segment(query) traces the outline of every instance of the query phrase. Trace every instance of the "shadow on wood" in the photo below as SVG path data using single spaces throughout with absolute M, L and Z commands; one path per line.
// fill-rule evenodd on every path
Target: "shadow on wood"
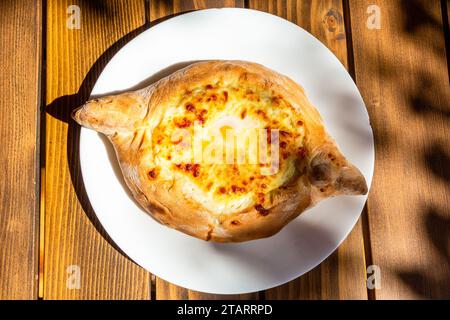
M 105 51 L 92 66 L 81 84 L 78 93 L 57 98 L 53 102 L 46 106 L 45 111 L 53 117 L 68 124 L 67 143 L 67 155 L 68 163 L 72 184 L 78 199 L 84 211 L 93 225 L 109 244 L 129 259 L 129 258 L 113 241 L 102 227 L 88 199 L 81 173 L 79 153 L 80 126 L 71 119 L 71 115 L 72 111 L 87 101 L 98 77 L 111 58 L 124 46 L 138 35 L 149 28 L 179 14 L 173 14 L 146 24 L 136 29 L 124 36 Z M 163 77 L 169 72 L 173 72 L 175 68 L 181 68 L 183 64 L 172 66 L 171 69 L 163 70 L 137 86 L 145 86 Z M 102 10 L 104 3 L 101 6 L 96 4 L 97 10 L 103 14 L 108 10 Z M 85 3 L 91 3 L 89 0 Z
M 424 298 L 433 299 L 450 299 L 450 279 L 447 272 L 446 273 L 431 276 L 427 270 L 416 269 L 412 270 L 404 270 L 399 272 L 398 275 L 403 282 L 414 292 Z M 435 208 L 432 207 L 424 208 L 425 212 L 424 223 L 431 243 L 437 252 L 440 258 L 440 262 L 445 266 L 450 267 L 450 247 L 449 243 L 450 231 L 450 219 L 446 217 L 450 216 L 449 212 L 441 212 Z M 430 295 L 430 292 L 435 293 L 437 292 L 436 296 Z

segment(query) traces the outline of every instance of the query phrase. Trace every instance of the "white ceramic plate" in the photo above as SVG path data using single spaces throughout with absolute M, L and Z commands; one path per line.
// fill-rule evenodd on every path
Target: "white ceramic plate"
M 280 285 L 294 279 L 315 267 L 333 252 L 346 237 L 358 220 L 367 196 L 344 196 L 326 200 L 301 215 L 273 237 L 237 244 L 220 244 L 202 241 L 158 224 L 133 201 L 124 185 L 115 156 L 108 141 L 95 132 L 82 128 L 80 142 L 80 158 L 83 177 L 88 196 L 98 218 L 111 238 L 134 261 L 158 277 L 183 287 L 199 291 L 220 294 L 233 294 L 257 291 Z M 344 155 L 362 171 L 369 185 L 372 179 L 374 160 L 374 149 L 372 132 L 364 103 L 356 86 L 345 69 L 334 55 L 314 37 L 299 27 L 279 17 L 257 11 L 242 9 L 212 9 L 189 13 L 172 18 L 153 27 L 139 35 L 118 52 L 104 69 L 93 90 L 92 95 L 99 95 L 132 87 L 153 76 L 153 80 L 166 73 L 168 67 L 188 61 L 215 59 L 236 59 L 257 62 L 288 76 L 303 86 L 309 98 L 323 116 L 327 129 L 336 140 Z

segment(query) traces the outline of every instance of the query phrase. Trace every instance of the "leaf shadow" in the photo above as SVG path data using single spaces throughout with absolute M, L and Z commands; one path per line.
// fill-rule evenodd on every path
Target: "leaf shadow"
M 382 163 L 386 164 L 390 152 L 403 147 L 409 139 L 424 145 L 423 151 L 405 150 L 414 154 L 404 156 L 417 156 L 423 164 L 423 168 L 417 168 L 416 172 L 425 175 L 432 175 L 433 186 L 417 186 L 417 194 L 412 195 L 422 199 L 420 192 L 433 192 L 433 188 L 449 189 L 450 181 L 448 143 L 424 134 L 427 129 L 439 135 L 439 130 L 446 130 L 450 116 L 448 83 L 442 83 L 442 69 L 449 70 L 449 53 L 447 1 L 443 0 L 439 3 L 416 0 L 400 0 L 399 6 L 384 4 L 383 17 L 389 17 L 391 23 L 384 23 L 386 30 L 380 31 L 379 35 L 372 38 L 377 42 L 376 46 L 360 46 L 364 60 L 358 67 L 373 75 L 378 86 L 369 86 L 374 92 L 365 94 L 376 102 L 371 104 L 370 111 L 373 120 L 376 146 L 385 159 Z M 422 240 L 424 248 L 428 245 L 435 250 L 439 263 L 449 267 L 450 214 L 448 204 L 441 200 L 442 207 L 429 201 L 421 200 L 420 208 L 408 213 L 412 216 L 422 218 L 416 227 L 423 227 L 425 235 Z M 450 298 L 450 282 L 447 273 L 441 272 L 444 268 L 427 264 L 422 262 L 421 266 L 397 271 L 396 274 L 410 290 L 425 298 Z M 377 132 L 387 124 L 389 129 L 385 133 L 391 134 L 389 150 L 380 150 Z M 419 129 L 423 137 L 419 137 L 417 133 L 411 132 L 412 138 L 407 130 L 410 120 L 413 128 L 420 122 Z M 399 104 L 395 106 L 384 106 L 387 93 L 393 98 L 387 101 Z M 397 162 L 395 167 L 408 171 L 407 162 Z M 389 206 L 388 201 L 395 198 L 384 194 L 383 205 Z M 392 191 L 401 192 L 401 183 L 392 186 Z M 391 44 L 399 44 L 394 50 L 386 46 L 389 40 Z M 412 252 L 410 263 L 418 261 Z M 403 211 L 400 216 L 404 219 L 408 216 Z M 425 57 L 433 61 L 422 61 L 421 57 Z M 379 161 L 375 169 L 382 168 Z M 372 225 L 373 229 L 382 227 Z M 405 237 L 410 234 L 405 230 Z M 437 263 L 434 258 L 430 263 Z M 384 245 L 389 245 L 380 239 Z M 399 20 L 393 22 L 394 17 Z M 428 252 L 422 255 L 427 257 Z
M 428 148 L 428 149 L 424 154 L 424 162 L 427 168 L 439 179 L 450 185 L 450 155 L 446 151 L 443 145 L 439 143 L 435 143 Z
M 445 266 L 447 271 L 450 269 L 450 214 L 448 207 L 444 209 L 440 209 L 431 204 L 423 204 L 423 223 L 430 244 L 434 249 L 438 257 L 439 263 Z M 425 268 L 422 269 L 416 268 L 412 270 L 402 270 L 398 272 L 399 278 L 413 291 L 423 298 L 446 299 L 450 299 L 450 279 L 447 272 L 435 273 Z M 423 161 L 426 168 L 438 179 L 444 182 L 447 188 L 450 186 L 450 172 L 448 164 L 450 163 L 450 156 L 440 143 L 435 143 L 424 152 Z M 437 265 L 433 265 L 434 270 L 441 270 Z M 437 260 L 432 262 L 436 264 Z
M 412 37 L 420 37 L 423 30 L 431 28 L 433 31 L 440 32 L 444 31 L 445 26 L 441 23 L 440 19 L 435 17 L 433 14 L 424 3 L 423 1 L 415 0 L 400 0 L 400 6 L 403 13 L 402 17 L 403 29 L 404 33 Z M 446 48 L 436 43 L 433 43 L 432 48 L 436 53 L 440 52 Z
M 414 292 L 423 298 L 430 299 L 450 299 L 450 279 L 448 276 L 448 271 L 450 267 L 450 225 L 449 212 L 441 212 L 437 209 L 432 207 L 428 207 L 424 209 L 424 224 L 431 243 L 435 249 L 439 256 L 439 261 L 444 267 L 445 272 L 438 274 L 430 274 L 429 270 L 416 268 L 412 270 L 402 270 L 398 272 L 398 277 Z M 431 268 L 437 268 L 434 264 Z M 436 260 L 432 263 L 436 264 Z

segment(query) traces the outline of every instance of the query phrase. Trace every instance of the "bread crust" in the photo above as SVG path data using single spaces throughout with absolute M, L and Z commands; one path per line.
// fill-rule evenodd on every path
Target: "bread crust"
M 79 124 L 103 133 L 108 136 L 115 148 L 126 183 L 140 205 L 159 222 L 200 239 L 221 242 L 237 242 L 251 240 L 270 236 L 276 233 L 302 212 L 324 198 L 342 194 L 365 194 L 367 190 L 365 179 L 358 169 L 346 160 L 324 128 L 323 122 L 318 112 L 311 104 L 307 98 L 302 87 L 290 79 L 259 64 L 242 61 L 206 61 L 193 64 L 141 90 L 89 101 L 74 112 L 73 117 Z M 197 87 L 204 86 L 217 81 L 249 84 L 278 93 L 304 120 L 306 152 L 302 160 L 306 167 L 295 178 L 272 192 L 270 207 L 264 208 L 253 206 L 228 214 L 213 212 L 186 195 L 183 189 L 186 177 L 177 177 L 169 181 L 158 178 L 149 179 L 149 172 L 153 167 L 155 159 L 148 151 L 151 146 L 151 138 L 152 133 L 165 116 L 165 109 L 173 97 Z

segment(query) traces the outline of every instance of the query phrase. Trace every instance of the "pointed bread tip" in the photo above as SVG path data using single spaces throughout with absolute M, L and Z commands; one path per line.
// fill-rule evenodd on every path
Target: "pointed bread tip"
M 338 194 L 351 195 L 363 195 L 367 194 L 368 190 L 367 184 L 365 178 L 358 168 L 348 161 L 341 153 L 334 142 L 325 144 L 320 150 L 312 159 L 310 165 L 310 179 L 312 184 L 318 188 L 325 190 L 327 186 L 332 188 L 334 196 Z
M 147 105 L 141 94 L 137 92 L 131 92 L 122 94 L 93 99 L 88 101 L 83 105 L 76 109 L 72 113 L 72 118 L 79 124 L 87 128 L 109 135 L 119 131 L 126 131 L 133 130 L 138 122 L 144 119 L 147 112 Z

